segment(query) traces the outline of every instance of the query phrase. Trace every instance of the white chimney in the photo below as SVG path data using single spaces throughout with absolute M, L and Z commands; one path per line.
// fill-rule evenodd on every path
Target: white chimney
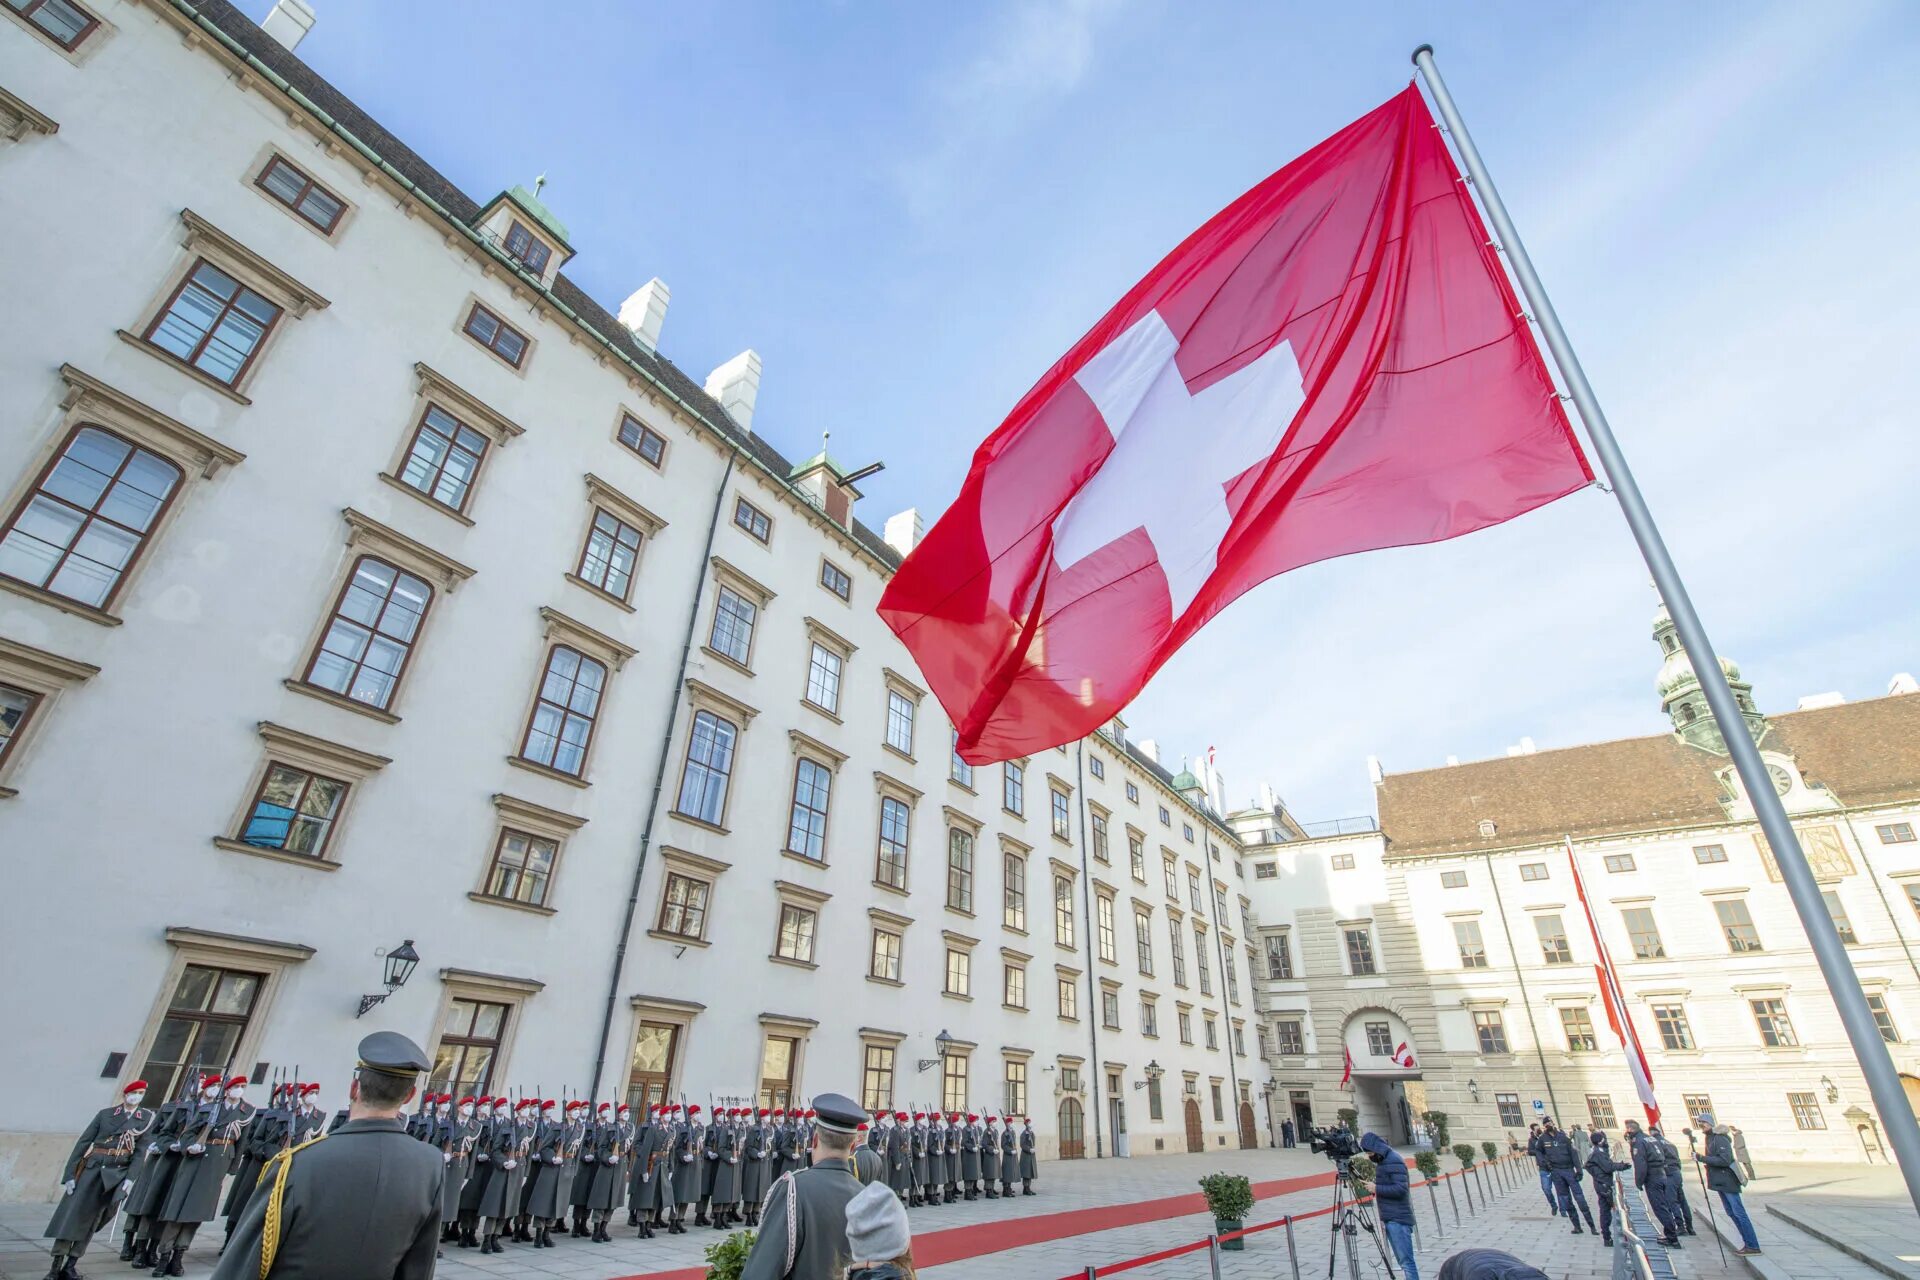
M 1843 695 L 1837 691 L 1827 692 L 1803 696 L 1798 700 L 1797 709 L 1803 711 L 1843 705 L 1846 701 Z
M 670 297 L 669 287 L 656 276 L 623 302 L 618 313 L 618 322 L 649 352 L 656 351 Z
M 883 540 L 904 557 L 916 548 L 924 533 L 923 519 L 916 508 L 908 508 L 888 518 L 883 528 Z
M 1915 693 L 1920 693 L 1920 684 L 1911 673 L 1902 672 L 1893 676 L 1889 684 L 1888 695 L 1897 695 Z
M 1259 807 L 1266 812 L 1271 813 L 1277 812 L 1280 807 L 1279 797 L 1270 784 L 1262 783 L 1259 789 Z
M 748 349 L 719 366 L 708 375 L 703 388 L 713 396 L 742 429 L 750 431 L 762 370 L 762 361 L 755 351 Z
M 1381 761 L 1377 756 L 1370 755 L 1365 758 L 1370 781 L 1377 786 L 1383 782 L 1384 774 Z
M 1527 736 L 1523 736 L 1518 743 L 1507 748 L 1507 754 L 1510 759 L 1535 754 L 1537 750 L 1534 740 Z
M 1453 768 L 1459 764 L 1459 759 L 1457 755 L 1450 755 L 1446 756 L 1446 765 Z
M 1134 744 L 1139 752 L 1149 760 L 1157 764 L 1159 760 L 1157 741 L 1153 739 L 1143 739 Z
M 292 53 L 312 28 L 316 20 L 314 10 L 303 0 L 278 0 L 261 24 L 263 31 Z

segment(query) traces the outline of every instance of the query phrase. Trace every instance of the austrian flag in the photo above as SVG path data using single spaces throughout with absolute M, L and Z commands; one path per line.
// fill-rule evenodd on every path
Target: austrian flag
M 1086 735 L 1122 709 L 1171 655 L 1221 609 L 1262 581 L 1305 564 L 1366 550 L 1439 541 L 1502 522 L 1586 486 L 1592 478 L 1490 239 L 1419 92 L 1411 87 L 1249 190 L 1170 253 L 1049 370 L 978 449 L 959 496 L 887 586 L 878 611 L 913 653 L 958 730 L 957 751 L 972 764 L 1007 760 Z

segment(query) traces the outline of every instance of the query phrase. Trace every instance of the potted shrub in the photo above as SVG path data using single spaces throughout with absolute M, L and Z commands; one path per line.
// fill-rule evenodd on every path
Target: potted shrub
M 1215 1220 L 1216 1235 L 1240 1230 L 1253 1206 L 1254 1200 L 1249 1180 L 1246 1176 L 1218 1173 L 1199 1179 L 1208 1208 Z M 1220 1242 L 1221 1249 L 1239 1251 L 1244 1249 L 1243 1239 L 1236 1238 Z
M 1438 1111 L 1429 1111 L 1424 1114 L 1424 1119 L 1430 1129 L 1435 1150 L 1445 1150 L 1450 1144 L 1449 1117 L 1447 1113 Z
M 1355 1133 L 1359 1133 L 1357 1124 L 1358 1112 L 1356 1108 L 1347 1107 L 1338 1109 L 1337 1114 L 1340 1121 L 1346 1128 Z
M 1498 1148 L 1495 1142 L 1486 1139 L 1480 1144 L 1483 1155 L 1490 1162 L 1496 1160 L 1498 1156 Z
M 1438 1177 L 1440 1170 L 1439 1157 L 1435 1151 L 1430 1149 L 1423 1149 L 1414 1154 L 1414 1163 L 1425 1178 L 1431 1180 Z
M 1454 1145 L 1451 1150 L 1459 1161 L 1463 1169 L 1471 1169 L 1477 1157 L 1476 1149 L 1469 1143 L 1463 1143 Z
M 732 1233 L 720 1241 L 706 1247 L 704 1254 L 707 1263 L 706 1280 L 739 1280 L 756 1238 L 756 1232 L 747 1230 Z
M 1349 1163 L 1358 1194 L 1363 1196 L 1371 1193 L 1375 1172 L 1375 1164 L 1369 1157 L 1363 1155 L 1352 1157 Z

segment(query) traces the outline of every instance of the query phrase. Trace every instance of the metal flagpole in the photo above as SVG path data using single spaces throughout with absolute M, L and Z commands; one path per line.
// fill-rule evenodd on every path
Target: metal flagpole
M 1514 226 L 1437 68 L 1431 45 L 1422 45 L 1412 55 L 1463 163 L 1534 318 L 1561 373 L 1628 524 L 1674 624 L 1754 809 L 1832 996 L 1915 1205 L 1920 1209 L 1920 1128 L 1795 833 L 1723 673 L 1718 660 L 1625 459 Z

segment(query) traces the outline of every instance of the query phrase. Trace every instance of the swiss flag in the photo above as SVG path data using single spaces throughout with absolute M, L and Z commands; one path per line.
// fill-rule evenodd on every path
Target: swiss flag
M 1010 759 L 1086 735 L 1126 706 L 1158 668 L 1212 616 L 1259 582 L 1298 566 L 1363 550 L 1439 541 L 1504 521 L 1588 485 L 1592 478 L 1494 249 L 1420 94 L 1412 86 L 1245 193 L 1167 256 L 1043 377 L 977 451 L 959 496 L 889 583 L 878 612 L 910 649 L 957 728 L 959 754 L 974 764 Z

